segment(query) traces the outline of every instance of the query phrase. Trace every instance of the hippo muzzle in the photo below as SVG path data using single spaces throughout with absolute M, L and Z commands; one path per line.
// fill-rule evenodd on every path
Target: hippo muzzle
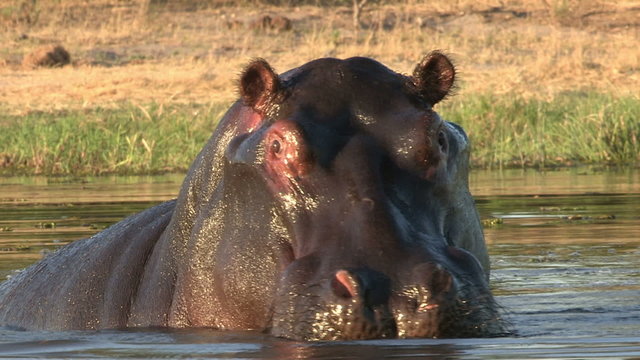
M 241 75 L 239 88 L 241 97 L 228 111 L 190 169 L 177 199 L 132 216 L 88 239 L 76 241 L 0 285 L 0 324 L 37 329 L 89 329 L 135 327 L 207 327 L 219 329 L 256 329 L 287 338 L 303 340 L 338 340 L 384 338 L 499 336 L 506 330 L 488 286 L 489 261 L 478 216 L 468 188 L 469 141 L 461 127 L 443 120 L 432 108 L 449 94 L 456 73 L 447 56 L 433 51 L 418 64 L 411 76 L 399 74 L 372 59 L 356 57 L 344 60 L 329 58 L 315 60 L 278 76 L 263 59 L 252 61 Z

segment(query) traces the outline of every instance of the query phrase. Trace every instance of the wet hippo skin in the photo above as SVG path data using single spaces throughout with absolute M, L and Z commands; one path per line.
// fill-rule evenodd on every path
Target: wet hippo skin
M 254 329 L 297 340 L 499 336 L 506 331 L 487 284 L 489 263 L 480 223 L 467 183 L 469 143 L 461 127 L 441 119 L 432 107 L 449 95 L 456 73 L 447 56 L 434 51 L 419 62 L 411 76 L 400 75 L 372 59 L 357 57 L 342 60 L 330 58 L 317 59 L 278 76 L 265 60 L 257 59 L 246 67 L 239 80 L 240 99 L 232 105 L 190 169 L 177 198 L 127 218 L 90 238 L 71 243 L 0 285 L 0 324 L 30 329 L 94 329 L 140 327 L 207 327 L 221 329 Z

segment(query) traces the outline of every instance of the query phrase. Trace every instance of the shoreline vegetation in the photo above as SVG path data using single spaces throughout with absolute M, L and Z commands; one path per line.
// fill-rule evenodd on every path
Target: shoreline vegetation
M 237 75 L 252 58 L 265 58 L 279 73 L 319 57 L 369 56 L 400 72 L 409 73 L 424 54 L 437 48 L 452 56 L 458 69 L 457 94 L 435 107 L 444 118 L 464 126 L 472 142 L 471 165 L 475 168 L 547 168 L 587 165 L 640 167 L 640 0 L 508 0 L 281 0 L 244 0 L 237 2 L 218 0 L 72 0 L 61 2 L 34 0 L 8 0 L 0 4 L 0 176 L 43 175 L 155 174 L 185 171 L 213 132 L 215 125 L 237 96 Z M 61 45 L 68 53 L 67 64 L 60 67 L 25 66 L 24 59 L 41 47 Z M 274 19 L 284 17 L 284 26 L 274 27 Z
M 168 106 L 153 104 L 145 106 L 128 104 L 113 108 L 96 108 L 85 110 L 69 110 L 54 112 L 37 112 L 22 116 L 6 115 L 0 117 L 0 175 L 37 175 L 155 174 L 186 171 L 213 131 L 217 122 L 224 114 L 230 104 L 226 102 L 206 105 L 178 104 Z M 636 166 L 640 163 L 640 101 L 632 97 L 615 97 L 594 93 L 569 93 L 558 96 L 552 101 L 493 95 L 473 95 L 453 97 L 435 108 L 445 119 L 463 125 L 472 143 L 471 166 L 475 168 L 546 168 L 587 165 Z

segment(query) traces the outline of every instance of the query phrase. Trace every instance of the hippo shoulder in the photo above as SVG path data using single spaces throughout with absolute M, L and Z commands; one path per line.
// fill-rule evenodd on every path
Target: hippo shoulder
M 175 201 L 168 201 L 128 218 L 89 238 L 77 241 L 63 247 L 34 265 L 23 270 L 0 285 L 0 325 L 14 325 L 31 329 L 63 329 L 120 327 L 127 323 L 123 312 L 111 310 L 127 307 L 131 297 L 136 290 L 138 281 L 148 255 L 168 223 L 175 205 Z

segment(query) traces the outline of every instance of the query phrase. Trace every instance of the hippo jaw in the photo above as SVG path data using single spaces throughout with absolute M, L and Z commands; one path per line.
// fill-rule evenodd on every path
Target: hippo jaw
M 470 217 L 455 207 L 469 204 L 467 178 L 468 144 L 462 128 L 442 121 L 430 107 L 447 95 L 454 78 L 453 66 L 443 55 L 434 52 L 418 65 L 412 77 L 401 76 L 371 60 L 359 58 L 344 60 L 322 59 L 278 77 L 265 61 L 258 60 L 249 65 L 241 79 L 241 95 L 250 115 L 240 120 L 238 133 L 226 149 L 226 177 L 237 171 L 251 174 L 254 191 L 269 193 L 273 205 L 261 212 L 274 216 L 279 224 L 278 234 L 268 233 L 285 241 L 278 256 L 280 272 L 276 277 L 268 328 L 273 335 L 302 340 L 337 340 L 383 338 L 495 336 L 505 332 L 485 278 L 488 269 L 470 251 L 483 256 L 486 251 L 473 204 L 470 223 L 475 232 L 455 230 L 459 219 Z M 361 101 L 353 89 L 359 90 L 374 101 Z M 381 108 L 379 102 L 387 99 L 395 104 L 389 109 Z M 380 79 L 374 84 L 367 83 L 370 71 Z M 479 249 L 464 242 L 479 240 L 483 243 Z M 394 122 L 401 128 L 398 132 L 388 124 Z M 251 207 L 250 200 L 245 199 L 242 206 Z M 351 75 L 354 80 L 348 85 L 343 84 Z M 367 85 L 380 88 L 368 91 Z M 343 86 L 351 86 L 345 93 Z

